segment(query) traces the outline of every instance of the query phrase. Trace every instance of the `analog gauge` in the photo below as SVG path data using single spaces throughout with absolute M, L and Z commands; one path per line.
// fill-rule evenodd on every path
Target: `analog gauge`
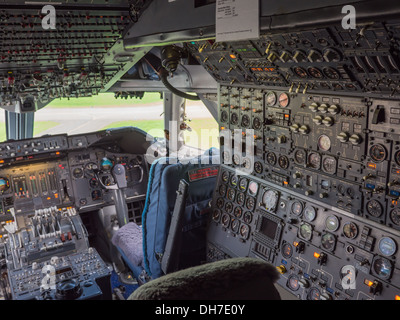
M 280 156 L 278 160 L 279 166 L 283 169 L 287 169 L 289 166 L 289 159 L 285 156 Z
M 276 164 L 277 160 L 276 154 L 273 152 L 269 152 L 266 157 L 268 164 L 269 164 L 273 166 Z
M 242 215 L 243 210 L 242 209 L 239 205 L 238 207 L 235 207 L 234 212 L 235 213 L 233 213 L 236 218 L 240 218 Z
M 276 104 L 277 100 L 276 94 L 273 92 L 268 92 L 266 96 L 265 101 L 268 107 L 269 106 L 274 106 Z
M 226 228 L 229 226 L 231 218 L 230 218 L 229 214 L 223 214 L 221 220 L 222 225 Z
M 245 191 L 247 190 L 248 182 L 249 181 L 245 178 L 242 178 L 239 183 L 239 186 L 240 190 Z
M 236 154 L 234 154 L 232 160 L 234 165 L 238 166 L 240 163 L 240 156 Z
M 331 139 L 326 135 L 321 135 L 318 140 L 318 146 L 320 150 L 325 151 L 326 151 L 330 150 L 331 146 Z
M 257 162 L 254 163 L 254 170 L 257 174 L 261 174 L 263 171 L 263 167 L 261 163 L 257 161 Z
M 82 168 L 75 168 L 73 171 L 73 176 L 78 179 L 83 178 L 84 174 L 84 172 Z
M 257 194 L 258 188 L 258 184 L 256 182 L 252 181 L 250 181 L 248 189 L 249 194 L 253 196 L 255 196 Z
M 305 150 L 299 149 L 298 151 L 297 149 L 294 155 L 294 159 L 297 164 L 301 164 L 301 165 L 305 164 L 306 160 L 306 154 Z
M 6 191 L 10 188 L 10 184 L 8 179 L 3 177 L 0 177 L 0 193 L 4 193 Z
M 242 127 L 246 127 L 247 128 L 250 124 L 250 119 L 248 115 L 243 115 L 242 118 L 241 125 Z
M 315 287 L 312 287 L 309 291 L 307 295 L 307 300 L 320 300 L 321 296 L 321 293 L 319 289 Z
M 340 75 L 338 71 L 333 68 L 329 67 L 327 67 L 322 70 L 322 71 L 324 75 L 328 78 L 332 80 L 338 80 L 340 77 Z
M 90 179 L 89 182 L 90 187 L 94 189 L 95 188 L 97 188 L 99 184 L 97 178 L 94 177 Z
M 255 199 L 251 197 L 248 197 L 246 201 L 246 208 L 250 210 L 253 210 L 255 206 Z
M 291 257 L 293 253 L 293 248 L 291 244 L 287 242 L 284 242 L 282 245 L 281 250 L 283 257 L 287 259 L 291 258 Z
M 251 223 L 253 218 L 253 214 L 251 212 L 247 211 L 246 211 L 243 216 L 243 220 L 244 222 L 249 224 L 250 223 Z
M 372 270 L 374 271 L 375 275 L 383 279 L 388 280 L 391 276 L 393 269 L 393 263 L 389 260 L 387 258 L 376 256 L 373 261 L 372 264 Z
M 305 240 L 309 241 L 310 239 L 311 241 L 313 229 L 311 225 L 307 223 L 303 223 L 300 225 L 299 232 L 299 236 Z
M 232 175 L 230 179 L 230 184 L 235 187 L 236 185 L 237 187 L 238 181 L 238 177 L 234 175 Z
M 400 151 L 398 151 L 396 152 L 394 157 L 396 158 L 394 159 L 397 165 L 400 166 Z
M 335 247 L 336 241 L 336 239 L 334 235 L 330 233 L 324 233 L 321 238 L 321 245 L 325 250 L 329 251 L 333 251 Z
M 86 172 L 90 175 L 93 175 L 94 171 L 99 169 L 97 164 L 93 162 L 90 162 L 86 164 L 85 167 Z
M 241 192 L 240 191 L 237 195 L 236 199 L 236 203 L 240 205 L 243 205 L 245 202 L 245 194 Z
M 238 124 L 239 118 L 237 114 L 238 113 L 233 112 L 231 115 L 230 123 L 234 125 Z
M 228 200 L 233 201 L 235 197 L 235 190 L 230 188 L 229 187 L 227 194 L 227 196 Z
M 370 200 L 367 204 L 366 206 L 367 212 L 370 215 L 377 218 L 381 216 L 383 212 L 383 208 L 379 201 L 375 200 Z
M 345 195 L 346 191 L 346 189 L 344 185 L 340 184 L 337 186 L 337 190 L 339 194 L 344 195 Z
M 289 98 L 288 94 L 285 93 L 281 93 L 279 96 L 278 102 L 279 100 L 279 106 L 284 108 L 288 106 L 289 104 Z
M 337 162 L 336 158 L 335 158 L 331 156 L 325 156 L 322 162 L 322 167 L 323 171 L 327 173 L 334 174 L 336 171 Z
M 231 224 L 231 230 L 236 233 L 238 232 L 240 224 L 240 221 L 237 219 L 232 219 Z
M 353 199 L 355 196 L 355 192 L 353 188 L 349 187 L 350 188 L 347 188 L 346 192 L 347 196 Z
M 219 222 L 220 216 L 221 214 L 219 210 L 215 209 L 213 211 L 212 218 L 214 221 Z
M 258 130 L 260 129 L 262 125 L 261 120 L 257 117 L 256 116 L 253 120 L 253 129 Z
M 313 221 L 316 217 L 316 209 L 313 207 L 309 205 L 304 209 L 303 216 L 303 217 L 306 221 L 310 222 Z
M 240 236 L 244 239 L 247 239 L 249 237 L 250 231 L 250 227 L 245 224 L 241 224 L 239 231 Z
M 400 209 L 398 208 L 393 209 L 390 213 L 390 218 L 393 223 L 398 226 L 400 226 Z
M 93 192 L 92 190 L 91 196 L 93 201 L 100 200 L 102 197 L 102 192 L 99 190 L 94 190 Z
M 319 169 L 321 165 L 321 155 L 318 153 L 312 152 L 314 153 L 310 153 L 308 157 L 308 163 L 311 168 L 315 169 Z
M 222 174 L 222 181 L 225 183 L 227 183 L 229 179 L 229 173 L 226 171 L 225 170 Z
M 333 216 L 328 216 L 325 221 L 325 225 L 326 229 L 333 232 L 337 230 L 339 227 L 339 221 L 337 217 L 332 215 Z
M 346 238 L 347 237 L 349 239 L 353 239 L 357 237 L 358 233 L 358 228 L 356 224 L 352 222 L 347 222 L 343 227 L 343 232 Z
M 288 279 L 287 283 L 287 287 L 293 291 L 297 291 L 300 287 L 299 278 L 297 275 L 293 274 L 291 274 Z
M 308 75 L 306 70 L 304 68 L 300 67 L 295 67 L 294 69 L 293 67 L 293 72 L 300 78 L 307 78 Z
M 396 243 L 392 238 L 388 237 L 384 237 L 380 239 L 379 244 L 379 251 L 385 256 L 389 256 L 387 257 L 394 255 L 397 249 L 397 247 Z
M 232 202 L 227 202 L 225 205 L 225 210 L 227 213 L 231 213 L 233 209 L 233 205 Z
M 268 191 L 264 192 L 262 199 L 264 206 L 267 210 L 271 211 L 275 210 L 278 200 L 279 196 L 277 192 L 272 190 L 266 190 Z
M 226 185 L 222 184 L 221 184 L 218 189 L 218 192 L 220 196 L 225 196 L 227 188 Z
M 113 162 L 109 159 L 105 157 L 105 158 L 102 159 L 100 164 L 100 168 L 104 171 L 110 171 L 113 166 Z
M 223 198 L 218 198 L 216 202 L 216 205 L 219 209 L 223 208 L 225 202 Z
M 228 120 L 228 114 L 225 110 L 221 112 L 221 114 L 220 119 L 222 123 L 226 123 Z
M 323 73 L 317 68 L 313 67 L 309 67 L 307 70 L 309 75 L 313 77 L 314 78 L 319 79 L 323 78 Z
M 300 216 L 303 210 L 303 204 L 299 201 L 294 201 L 291 206 L 291 211 L 294 215 L 299 216 Z
M 380 144 L 376 144 L 372 146 L 371 147 L 369 150 L 369 154 L 373 161 L 377 163 L 381 162 L 386 159 L 387 153 L 387 152 L 384 146 Z

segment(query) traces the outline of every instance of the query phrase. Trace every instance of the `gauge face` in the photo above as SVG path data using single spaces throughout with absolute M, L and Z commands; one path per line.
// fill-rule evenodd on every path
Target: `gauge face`
M 314 287 L 312 287 L 309 291 L 307 295 L 307 300 L 320 300 L 321 294 L 320 290 L 318 288 Z
M 312 233 L 313 229 L 311 225 L 307 223 L 303 223 L 300 225 L 299 232 L 299 236 L 304 239 L 306 240 L 310 240 L 312 237 Z
M 226 185 L 222 184 L 221 184 L 218 189 L 218 192 L 220 196 L 225 196 L 227 188 Z
M 379 250 L 382 254 L 383 255 L 388 257 L 394 255 L 397 249 L 397 247 L 396 243 L 392 238 L 388 237 L 384 237 L 380 239 L 379 244 Z
M 273 165 L 275 165 L 277 161 L 277 158 L 275 153 L 273 152 L 269 152 L 267 155 L 266 159 L 267 159 L 268 164 Z
M 245 194 L 241 192 L 240 191 L 237 195 L 236 199 L 236 203 L 240 205 L 243 205 L 245 202 Z
M 261 174 L 263 171 L 263 167 L 261 163 L 257 161 L 257 162 L 254 163 L 254 170 L 257 174 Z
M 352 222 L 347 222 L 343 227 L 343 232 L 346 238 L 353 239 L 357 237 L 358 233 L 358 228 L 356 224 Z
M 285 156 L 280 156 L 278 160 L 279 166 L 283 169 L 287 169 L 289 166 L 289 159 Z
M 248 127 L 250 124 L 250 119 L 248 115 L 243 115 L 242 117 L 241 126 L 244 127 Z
M 386 258 L 376 256 L 372 264 L 372 268 L 375 274 L 379 277 L 383 279 L 389 279 L 391 276 L 393 269 L 393 265 L 391 261 Z
M 101 161 L 100 166 L 102 170 L 107 171 L 111 170 L 111 169 L 113 165 L 112 161 L 111 160 L 107 158 L 103 158 Z
M 339 221 L 337 217 L 335 216 L 329 216 L 325 221 L 325 226 L 327 230 L 332 231 L 332 232 L 337 230 L 339 227 Z
M 238 232 L 240 224 L 240 221 L 236 219 L 232 219 L 231 224 L 231 230 L 235 232 L 235 233 Z
M 229 177 L 229 173 L 226 171 L 225 170 L 222 174 L 222 181 L 226 183 L 227 181 L 228 183 Z
M 92 200 L 96 201 L 94 200 L 100 200 L 102 198 L 102 194 L 100 190 L 94 190 L 91 195 L 92 199 Z
M 256 116 L 253 120 L 253 129 L 258 130 L 261 128 L 261 120 L 257 117 Z
M 331 146 L 331 139 L 326 135 L 321 135 L 318 140 L 318 145 L 319 149 L 323 151 L 327 151 L 330 150 Z
M 300 287 L 299 278 L 297 275 L 293 274 L 289 276 L 287 283 L 287 287 L 293 291 L 297 291 Z
M 224 151 L 222 155 L 223 159 L 223 161 L 225 164 L 229 164 L 231 160 L 230 157 L 230 153 L 226 151 Z
M 251 212 L 247 211 L 246 211 L 243 216 L 243 220 L 244 222 L 249 224 L 250 223 L 251 223 L 253 218 L 253 214 Z
M 276 104 L 277 100 L 276 94 L 273 92 L 268 92 L 266 96 L 265 101 L 268 107 L 269 106 L 274 106 Z
M 89 180 L 89 184 L 91 188 L 97 188 L 99 184 L 97 179 L 94 177 Z
M 297 164 L 301 164 L 301 165 L 305 164 L 306 160 L 306 154 L 305 150 L 303 150 L 299 149 L 298 151 L 297 149 L 294 155 L 294 159 Z
M 291 258 L 291 257 L 293 253 L 293 248 L 291 244 L 287 242 L 284 242 L 282 245 L 281 251 L 284 258 L 285 257 L 287 259 Z
M 238 182 L 238 177 L 234 175 L 232 175 L 230 179 L 230 184 L 233 186 L 237 186 Z
M 233 200 L 235 197 L 235 191 L 236 190 L 229 188 L 227 194 L 227 196 L 228 200 L 233 201 Z
M 221 122 L 226 123 L 228 120 L 228 114 L 225 110 L 221 112 L 221 114 L 220 118 Z
M 299 216 L 300 216 L 303 210 L 303 204 L 299 201 L 294 201 L 291 206 L 291 211 L 294 215 Z
M 325 76 L 328 78 L 332 80 L 338 80 L 340 77 L 340 75 L 338 71 L 333 68 L 329 67 L 327 67 L 322 70 Z
M 319 79 L 323 78 L 323 74 L 319 69 L 314 67 L 311 67 L 307 69 L 308 73 L 314 78 Z
M 84 172 L 82 168 L 75 168 L 73 171 L 73 175 L 74 177 L 80 179 L 78 178 L 83 178 L 84 174 Z
M 321 157 L 319 153 L 311 153 L 308 157 L 308 163 L 310 167 L 315 169 L 319 169 L 321 165 Z
M 266 209 L 271 211 L 275 209 L 278 201 L 279 196 L 277 192 L 272 190 L 266 190 L 268 191 L 264 192 L 262 199 L 264 205 Z
M 230 123 L 234 125 L 238 124 L 239 117 L 238 117 L 237 113 L 233 112 L 231 115 L 231 118 Z
M 98 165 L 97 164 L 93 162 L 90 162 L 86 164 L 85 167 L 86 172 L 90 174 L 91 175 L 93 175 L 93 171 L 98 169 Z
M 279 100 L 279 106 L 284 108 L 288 106 L 289 102 L 289 96 L 285 93 L 281 93 L 279 96 L 278 102 Z
M 325 156 L 322 162 L 322 168 L 324 172 L 333 174 L 336 172 L 336 168 L 337 162 L 336 158 L 335 158 L 331 156 Z
M 228 202 L 225 204 L 225 208 L 224 208 L 227 213 L 231 213 L 233 209 L 233 205 L 232 202 Z
M 372 160 L 377 163 L 381 162 L 386 159 L 387 153 L 387 152 L 384 146 L 380 144 L 376 144 L 372 146 L 371 147 L 369 150 L 369 155 L 370 155 Z
M 250 232 L 250 228 L 249 226 L 245 224 L 241 224 L 239 231 L 240 236 L 244 239 L 247 239 L 249 236 Z
M 400 151 L 398 151 L 396 152 L 394 157 L 396 158 L 394 159 L 397 165 L 400 166 Z
M 239 165 L 240 163 L 240 159 L 239 155 L 235 154 L 234 154 L 232 158 L 233 164 L 235 165 Z
M 220 216 L 221 214 L 219 210 L 215 209 L 214 211 L 213 209 L 212 218 L 213 220 L 217 222 L 219 222 Z
M 313 221 L 316 217 L 316 209 L 313 207 L 308 205 L 304 210 L 303 214 L 303 218 L 307 221 L 309 222 Z
M 216 205 L 219 209 L 223 208 L 225 202 L 223 198 L 218 198 L 216 202 Z
M 336 239 L 334 235 L 330 233 L 326 233 L 322 235 L 321 240 L 321 245 L 325 250 L 329 251 L 333 251 L 335 247 L 336 241 Z
M 256 182 L 252 181 L 251 180 L 248 187 L 248 191 L 250 195 L 255 196 L 257 194 L 258 188 L 258 184 Z
M 231 218 L 230 217 L 228 214 L 223 214 L 221 220 L 222 225 L 227 228 L 229 226 Z
M 381 216 L 383 212 L 383 208 L 381 204 L 376 200 L 371 200 L 367 203 L 366 207 L 368 214 L 369 214 L 374 217 L 376 217 L 376 218 Z
M 400 226 L 400 209 L 398 208 L 393 209 L 390 213 L 390 218 L 392 222 L 396 225 Z
M 6 191 L 10 188 L 10 184 L 8 179 L 3 177 L 0 177 L 0 193 L 4 193 Z
M 246 208 L 250 210 L 253 210 L 255 206 L 255 199 L 251 197 L 248 197 L 246 201 Z
M 242 214 L 243 211 L 241 207 L 239 205 L 237 208 L 236 206 L 233 213 L 236 218 L 240 218 Z
M 307 78 L 308 75 L 306 70 L 304 68 L 300 67 L 295 67 L 294 69 L 293 67 L 293 72 L 300 78 Z
M 243 191 L 245 191 L 247 188 L 248 184 L 248 180 L 246 178 L 242 178 L 239 183 L 239 188 Z

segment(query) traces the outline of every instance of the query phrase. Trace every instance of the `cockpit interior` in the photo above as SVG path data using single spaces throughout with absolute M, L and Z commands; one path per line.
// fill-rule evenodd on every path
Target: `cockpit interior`
M 0 300 L 225 300 L 222 310 L 204 304 L 191 309 L 155 308 L 155 314 L 243 314 L 242 305 L 227 302 L 246 300 L 400 300 L 400 3 L 396 1 L 355 0 L 351 1 L 187 0 L 105 0 L 0 1 L 0 189 Z

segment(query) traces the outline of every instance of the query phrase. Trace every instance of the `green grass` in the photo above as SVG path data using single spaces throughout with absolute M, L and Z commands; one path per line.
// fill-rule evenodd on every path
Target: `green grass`
M 56 126 L 60 124 L 59 123 L 51 121 L 39 121 L 34 123 L 34 136 L 38 136 L 39 135 L 46 130 L 47 130 Z M 5 124 L 4 122 L 0 122 L 0 142 L 6 140 L 6 131 Z
M 90 97 L 72 98 L 68 99 L 66 98 L 58 99 L 54 100 L 45 107 L 47 108 L 78 108 L 91 107 L 122 106 L 126 106 L 138 104 L 145 104 L 161 102 L 164 101 L 160 98 L 160 94 L 156 92 L 146 92 L 142 99 L 114 99 L 114 93 L 101 93 L 95 96 Z

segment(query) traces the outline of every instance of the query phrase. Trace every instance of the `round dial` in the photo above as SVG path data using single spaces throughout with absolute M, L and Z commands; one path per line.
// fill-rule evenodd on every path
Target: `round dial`
M 307 300 L 320 300 L 321 294 L 320 290 L 318 288 L 314 287 L 310 289 L 307 295 Z
M 288 279 L 287 284 L 288 288 L 292 290 L 292 291 L 296 291 L 300 288 L 299 277 L 297 275 L 293 274 L 291 274 Z
M 266 158 L 268 163 L 271 165 L 275 165 L 277 161 L 277 158 L 275 153 L 274 152 L 270 152 L 268 153 Z
M 333 68 L 329 67 L 327 67 L 322 70 L 325 76 L 328 78 L 332 80 L 338 80 L 340 77 L 340 75 L 338 71 Z
M 356 224 L 352 222 L 347 222 L 343 227 L 343 232 L 346 238 L 353 239 L 357 237 L 358 233 L 358 228 Z
M 311 225 L 307 223 L 303 223 L 300 225 L 299 232 L 299 236 L 304 239 L 306 240 L 310 240 L 312 237 L 312 235 L 313 229 Z
M 86 164 L 85 167 L 86 172 L 90 175 L 93 175 L 94 171 L 98 169 L 98 165 L 97 164 L 93 162 L 90 162 Z
M 373 161 L 378 163 L 381 162 L 386 159 L 387 152 L 384 146 L 380 144 L 376 144 L 370 147 L 372 148 L 369 149 L 369 153 Z
M 291 211 L 294 215 L 299 216 L 300 216 L 303 210 L 303 204 L 299 201 L 294 201 L 291 206 Z
M 253 214 L 251 212 L 247 211 L 246 211 L 243 216 L 243 220 L 244 222 L 249 224 L 250 223 L 251 223 L 253 218 Z
M 245 239 L 247 239 L 249 237 L 250 231 L 250 227 L 245 224 L 241 224 L 239 231 L 240 236 Z
M 102 194 L 100 190 L 93 190 L 91 195 L 92 199 L 92 200 L 96 201 L 94 200 L 100 200 L 102 198 Z
M 218 198 L 216 202 L 216 206 L 221 209 L 222 208 L 223 208 L 225 202 L 223 198 Z
M 241 126 L 244 127 L 248 127 L 250 124 L 250 120 L 249 116 L 245 114 L 245 115 L 242 116 Z
M 270 190 L 266 190 L 268 191 L 264 192 L 262 199 L 264 205 L 266 209 L 271 211 L 275 209 L 277 204 L 279 195 L 278 194 L 276 191 Z
M 73 175 L 74 177 L 80 179 L 78 178 L 83 178 L 84 174 L 84 173 L 83 169 L 79 167 L 80 168 L 75 168 L 72 173 L 73 173 Z
M 269 106 L 274 106 L 276 104 L 277 100 L 276 94 L 273 92 L 268 92 L 266 96 L 265 101 L 268 107 Z
M 257 162 L 254 163 L 254 170 L 257 174 L 261 174 L 263 171 L 263 167 L 261 163 L 257 161 Z
M 253 129 L 258 130 L 260 129 L 262 125 L 261 120 L 257 117 L 256 116 L 253 120 Z
M 229 215 L 227 214 L 223 214 L 222 219 L 221 217 L 221 222 L 223 226 L 227 228 L 229 225 L 231 219 Z
M 279 106 L 284 108 L 288 106 L 289 102 L 289 98 L 288 94 L 284 93 L 281 93 L 279 96 L 278 102 L 279 100 Z
M 289 166 L 289 159 L 285 156 L 280 156 L 278 160 L 279 166 L 283 169 L 287 169 Z
M 245 178 L 242 178 L 239 182 L 239 186 L 240 190 L 244 191 L 247 190 L 248 182 L 249 181 Z
M 245 202 L 245 194 L 241 192 L 240 191 L 237 195 L 236 199 L 236 203 L 240 205 L 243 205 Z
M 240 221 L 237 219 L 232 219 L 231 224 L 231 230 L 235 232 L 235 233 L 238 232 L 240 224 Z
M 326 135 L 321 135 L 318 140 L 318 146 L 320 150 L 325 151 L 326 151 L 330 150 L 331 146 L 331 139 Z
M 221 114 L 220 119 L 222 123 L 226 123 L 228 120 L 228 114 L 225 110 L 221 112 Z
M 250 195 L 255 196 L 257 194 L 258 188 L 258 184 L 256 182 L 252 181 L 251 180 L 248 187 L 248 191 Z
M 233 201 L 235 197 L 235 190 L 230 188 L 229 187 L 227 194 L 227 196 L 228 200 Z
M 335 216 L 329 216 L 325 221 L 325 226 L 327 230 L 332 231 L 332 232 L 337 230 L 339 227 L 339 221 L 337 217 Z
M 222 180 L 224 183 L 228 182 L 229 178 L 229 173 L 226 171 L 225 170 L 222 174 Z
M 368 214 L 369 214 L 374 217 L 376 217 L 376 218 L 381 216 L 383 212 L 383 208 L 381 204 L 376 200 L 371 200 L 367 203 L 366 207 Z
M 218 189 L 218 192 L 220 196 L 225 196 L 227 188 L 226 185 L 222 184 L 221 184 Z
M 297 149 L 294 155 L 294 159 L 297 164 L 305 164 L 306 160 L 306 154 L 305 150 L 299 149 L 298 151 Z
M 241 207 L 239 206 L 235 207 L 235 208 L 233 213 L 236 218 L 240 218 L 242 214 L 243 211 Z
M 389 256 L 387 257 L 394 255 L 397 249 L 397 247 L 396 243 L 392 238 L 388 237 L 384 237 L 380 239 L 379 244 L 379 251 L 385 256 Z
M 284 242 L 281 249 L 283 257 L 285 257 L 287 259 L 291 258 L 291 257 L 293 253 L 293 248 L 290 243 L 286 242 Z
M 394 157 L 395 157 L 394 159 L 397 165 L 400 166 L 400 151 L 398 151 L 396 152 Z
M 293 72 L 300 78 L 307 78 L 308 75 L 306 70 L 304 68 L 300 67 L 295 67 L 294 69 L 293 67 Z
M 230 179 L 230 184 L 233 186 L 237 186 L 238 182 L 238 177 L 234 175 L 232 175 Z
M 386 280 L 390 278 L 393 270 L 393 263 L 389 260 L 386 258 L 381 257 L 377 256 L 378 257 L 375 257 L 372 263 L 372 269 L 377 276 L 381 278 Z
M 111 170 L 111 169 L 113 166 L 113 162 L 109 159 L 105 157 L 105 158 L 102 159 L 100 163 L 100 166 L 103 171 L 107 171 Z
M 303 216 L 303 217 L 306 221 L 310 222 L 313 221 L 316 217 L 316 209 L 313 207 L 309 205 L 304 209 Z
M 252 197 L 248 197 L 246 201 L 246 208 L 250 210 L 253 210 L 255 206 L 255 199 Z
M 225 210 L 227 213 L 231 213 L 233 209 L 233 205 L 232 202 L 227 202 L 225 205 Z
M 336 239 L 334 235 L 330 233 L 324 233 L 321 238 L 321 245 L 325 250 L 329 251 L 333 251 L 335 247 L 336 241 Z
M 308 73 L 314 78 L 319 79 L 323 78 L 323 74 L 319 69 L 314 67 L 311 67 L 307 69 Z
M 231 115 L 231 119 L 230 120 L 231 124 L 235 125 L 238 124 L 239 118 L 237 114 L 238 113 L 233 112 Z
M 393 209 L 390 213 L 390 218 L 393 223 L 398 226 L 400 226 L 400 208 L 397 208 Z
M 337 162 L 336 158 L 335 158 L 331 156 L 327 156 L 323 159 L 322 164 L 322 168 L 324 172 L 333 174 L 336 172 L 336 168 Z
M 10 184 L 8 179 L 3 177 L 0 177 L 0 193 L 4 193 L 6 191 L 10 188 Z
M 212 219 L 217 222 L 219 221 L 221 213 L 220 212 L 218 209 L 215 209 L 212 214 Z
M 235 165 L 239 165 L 240 163 L 240 156 L 238 154 L 234 154 L 232 158 L 233 164 Z
M 308 157 L 308 163 L 310 167 L 315 169 L 319 169 L 321 165 L 321 155 L 318 153 L 317 153 L 313 152 L 315 153 L 310 153 L 310 155 Z

